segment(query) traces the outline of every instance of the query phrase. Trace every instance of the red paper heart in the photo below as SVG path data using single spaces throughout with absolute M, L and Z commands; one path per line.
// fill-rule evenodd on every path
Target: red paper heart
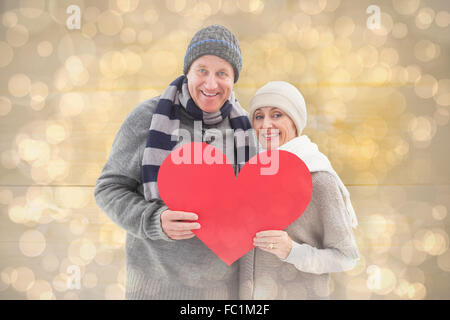
M 237 178 L 229 161 L 221 151 L 205 143 L 196 142 L 186 144 L 174 150 L 164 161 L 159 170 L 157 183 L 161 198 L 171 210 L 193 212 L 197 214 L 201 228 L 192 232 L 226 263 L 230 265 L 253 248 L 253 239 L 257 232 L 265 230 L 282 230 L 298 218 L 305 210 L 311 198 L 312 192 L 312 180 L 308 168 L 300 158 L 286 151 L 278 151 L 278 160 L 274 153 L 263 152 L 257 155 L 244 165 Z M 275 165 L 279 171 L 275 174 L 267 174 Z M 273 160 L 268 165 L 268 159 Z M 216 162 L 211 164 L 213 158 Z

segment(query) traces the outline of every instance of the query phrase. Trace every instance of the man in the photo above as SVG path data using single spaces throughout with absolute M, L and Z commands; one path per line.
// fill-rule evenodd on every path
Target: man
M 126 299 L 238 299 L 238 263 L 228 266 L 193 234 L 191 230 L 200 228 L 196 213 L 171 211 L 159 197 L 157 182 L 158 169 L 170 152 L 184 143 L 200 140 L 208 142 L 207 136 L 208 130 L 221 133 L 210 144 L 222 149 L 229 159 L 233 159 L 235 172 L 254 154 L 254 148 L 251 126 L 246 112 L 234 97 L 233 86 L 238 79 L 243 64 L 239 43 L 235 36 L 223 26 L 211 25 L 197 32 L 188 46 L 184 60 L 184 75 L 178 78 L 159 96 L 145 101 L 132 110 L 116 135 L 109 157 L 95 186 L 95 199 L 98 205 L 110 218 L 127 232 L 126 245 L 127 276 Z M 183 130 L 190 133 L 191 141 L 179 138 L 179 133 Z M 244 159 L 238 157 L 244 153 Z

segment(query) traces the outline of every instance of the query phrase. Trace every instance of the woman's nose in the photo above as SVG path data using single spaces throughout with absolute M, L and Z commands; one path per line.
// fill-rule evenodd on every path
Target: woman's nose
M 264 117 L 263 124 L 263 128 L 271 128 L 272 126 L 272 122 L 270 118 L 271 117 Z

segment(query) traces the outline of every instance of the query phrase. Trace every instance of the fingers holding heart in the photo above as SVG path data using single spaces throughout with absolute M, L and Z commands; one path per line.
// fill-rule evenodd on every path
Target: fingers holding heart
M 292 242 L 290 238 L 286 232 L 281 230 L 268 230 L 266 231 L 258 232 L 253 240 L 254 246 L 264 251 L 269 252 L 276 255 L 281 259 L 285 259 L 289 254 L 291 250 L 292 246 Z

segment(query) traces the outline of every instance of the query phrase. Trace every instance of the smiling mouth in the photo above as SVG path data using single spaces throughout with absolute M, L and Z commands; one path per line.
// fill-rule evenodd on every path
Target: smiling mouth
M 218 92 L 216 93 L 207 93 L 201 90 L 199 91 L 205 96 L 209 98 L 214 97 L 220 94 Z
M 279 136 L 279 132 L 273 132 L 269 133 L 261 133 L 261 135 L 260 136 L 267 140 L 270 140 Z

